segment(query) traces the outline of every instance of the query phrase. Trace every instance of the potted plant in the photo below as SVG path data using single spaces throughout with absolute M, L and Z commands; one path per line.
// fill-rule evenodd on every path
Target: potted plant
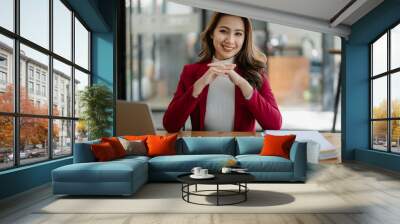
M 88 136 L 89 140 L 98 139 L 98 138 L 110 136 L 109 132 L 107 130 L 111 127 L 112 123 L 111 116 L 112 118 L 113 99 L 113 95 L 109 88 L 104 85 L 100 84 L 96 84 L 86 87 L 81 93 L 80 91 L 79 105 L 82 109 L 82 113 L 81 117 L 86 125 L 88 132 Z

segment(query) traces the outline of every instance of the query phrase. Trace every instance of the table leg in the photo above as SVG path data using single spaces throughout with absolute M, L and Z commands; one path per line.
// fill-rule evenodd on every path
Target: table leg
M 247 185 L 247 181 L 245 184 L 245 201 L 247 201 L 247 191 L 248 193 Z
M 187 196 L 187 201 L 190 202 L 189 198 L 190 192 L 190 184 L 186 185 L 188 186 L 187 191 L 188 191 Z
M 217 184 L 217 206 L 219 206 L 219 184 Z
M 184 199 L 184 184 L 182 183 L 181 187 L 182 199 Z

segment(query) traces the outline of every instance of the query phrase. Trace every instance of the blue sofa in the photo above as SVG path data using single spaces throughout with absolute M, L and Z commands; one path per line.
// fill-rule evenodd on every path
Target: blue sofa
M 255 176 L 256 181 L 263 182 L 305 182 L 307 166 L 306 149 L 306 143 L 294 142 L 290 152 L 290 159 L 273 156 L 262 156 L 258 155 L 263 145 L 263 137 L 184 137 L 177 140 L 176 145 L 177 155 L 151 157 L 141 156 L 128 156 L 121 159 L 105 162 L 96 162 L 89 145 L 100 142 L 94 141 L 75 144 L 74 163 L 56 169 L 52 171 L 53 194 L 84 195 L 132 195 L 146 182 L 175 181 L 178 175 L 189 172 L 194 167 L 199 166 L 208 169 L 212 172 L 217 172 L 231 159 L 235 159 L 242 168 L 247 168 L 249 172 Z

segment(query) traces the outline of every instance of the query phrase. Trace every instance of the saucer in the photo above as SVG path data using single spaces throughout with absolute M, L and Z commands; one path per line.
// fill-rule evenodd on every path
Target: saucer
M 203 175 L 196 175 L 192 174 L 191 176 L 190 174 L 190 178 L 197 179 L 210 179 L 215 177 L 215 176 L 211 174 Z
M 246 174 L 250 173 L 246 170 L 233 170 L 232 172 L 237 173 Z

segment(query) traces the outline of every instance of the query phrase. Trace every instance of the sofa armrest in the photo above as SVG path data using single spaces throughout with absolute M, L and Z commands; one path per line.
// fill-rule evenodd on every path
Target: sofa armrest
M 303 142 L 294 142 L 291 148 L 290 153 L 290 159 L 293 163 L 293 175 L 294 181 L 305 181 L 306 179 L 307 165 L 307 143 Z
M 100 143 L 100 140 L 93 140 L 95 141 L 91 141 L 79 143 L 75 143 L 74 148 L 73 159 L 73 163 L 78 163 L 95 162 L 96 160 L 91 150 L 91 145 L 94 144 Z

